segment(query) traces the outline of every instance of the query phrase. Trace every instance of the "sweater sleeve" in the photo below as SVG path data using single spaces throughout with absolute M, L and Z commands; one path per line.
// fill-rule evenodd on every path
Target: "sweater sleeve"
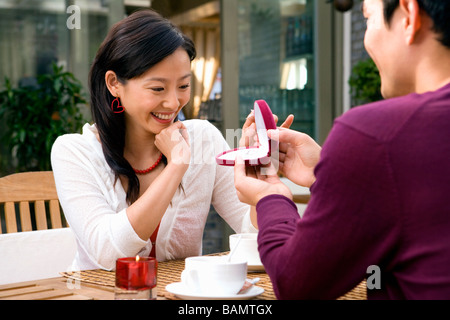
M 84 144 L 80 135 L 66 135 L 57 139 L 53 146 L 51 156 L 53 170 L 59 199 L 67 220 L 76 237 L 79 246 L 95 265 L 95 267 L 110 270 L 114 269 L 116 259 L 125 256 L 134 256 L 148 244 L 137 235 L 131 225 L 126 214 L 126 208 L 119 203 L 117 193 L 119 188 L 112 178 L 110 172 L 103 167 L 101 161 L 92 156 L 95 152 L 92 147 Z
M 276 296 L 280 299 L 335 299 L 349 291 L 367 276 L 367 268 L 371 265 L 379 264 L 391 254 L 397 240 L 399 232 L 398 215 L 400 211 L 395 185 L 390 170 L 389 157 L 383 143 L 344 125 L 336 124 L 323 147 L 320 161 L 315 172 L 317 179 L 311 188 L 311 199 L 302 218 L 298 216 L 294 203 L 285 197 L 272 195 L 261 199 L 257 205 L 259 232 L 258 241 L 261 259 L 272 281 Z

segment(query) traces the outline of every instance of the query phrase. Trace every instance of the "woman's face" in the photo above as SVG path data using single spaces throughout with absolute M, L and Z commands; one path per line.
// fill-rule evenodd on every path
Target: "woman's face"
M 125 84 L 120 84 L 118 93 L 123 107 L 125 108 L 125 118 L 127 133 L 131 130 L 140 132 L 157 134 L 163 129 L 171 125 L 180 111 L 190 100 L 191 68 L 190 58 L 184 49 L 178 48 L 175 52 L 151 68 L 139 77 L 128 80 Z

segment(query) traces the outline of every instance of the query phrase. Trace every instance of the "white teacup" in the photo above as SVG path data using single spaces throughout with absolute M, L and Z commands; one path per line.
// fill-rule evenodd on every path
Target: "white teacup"
M 226 256 L 198 256 L 196 257 L 190 257 L 185 259 L 185 268 L 181 275 L 182 283 L 193 293 L 209 296 L 227 296 L 237 294 L 244 285 L 247 275 L 247 262 L 235 260 L 229 263 Z
M 240 234 L 234 234 L 230 235 L 229 240 L 230 250 L 234 252 L 231 258 L 231 261 L 235 261 L 242 260 L 247 261 L 249 266 L 262 266 L 258 249 L 257 238 L 258 233 L 244 233 Z M 236 244 L 238 246 L 235 248 Z

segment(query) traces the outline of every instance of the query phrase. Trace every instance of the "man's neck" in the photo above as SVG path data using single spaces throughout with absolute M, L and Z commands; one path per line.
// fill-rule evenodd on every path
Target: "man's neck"
M 419 93 L 423 93 L 431 91 L 435 91 L 450 83 L 450 48 L 445 47 L 439 43 L 440 44 L 433 43 L 430 47 L 423 49 L 427 51 L 423 53 L 423 58 L 419 59 L 415 74 L 415 92 Z

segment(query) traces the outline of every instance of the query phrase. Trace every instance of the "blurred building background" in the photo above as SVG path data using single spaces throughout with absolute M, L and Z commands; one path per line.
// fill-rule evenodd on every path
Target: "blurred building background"
M 282 122 L 290 112 L 296 117 L 292 128 L 309 134 L 321 144 L 325 140 L 335 118 L 353 106 L 348 80 L 353 66 L 360 60 L 368 58 L 363 46 L 365 23 L 360 10 L 360 1 L 355 1 L 352 9 L 346 13 L 338 12 L 329 0 L 0 0 L 0 92 L 7 76 L 15 86 L 32 86 L 38 75 L 50 72 L 53 61 L 71 72 L 80 80 L 87 94 L 87 81 L 90 65 L 100 44 L 113 24 L 134 11 L 143 8 L 152 8 L 168 18 L 194 40 L 199 55 L 192 65 L 194 81 L 191 103 L 184 110 L 185 117 L 207 119 L 216 125 L 226 137 L 226 129 L 239 129 L 257 99 L 265 99 Z M 213 213 L 205 233 L 205 253 L 214 251 L 218 247 L 228 247 L 223 235 L 223 222 Z M 0 157 L 12 157 L 2 144 Z M 0 134 L 9 125 L 0 118 Z M 232 147 L 237 146 L 237 138 L 226 139 Z M 8 174 L 5 168 L 0 168 L 0 176 Z M 79 8 L 79 12 L 68 10 L 72 6 Z M 84 108 L 85 116 L 90 117 L 89 110 Z M 72 21 L 79 13 L 79 21 Z

